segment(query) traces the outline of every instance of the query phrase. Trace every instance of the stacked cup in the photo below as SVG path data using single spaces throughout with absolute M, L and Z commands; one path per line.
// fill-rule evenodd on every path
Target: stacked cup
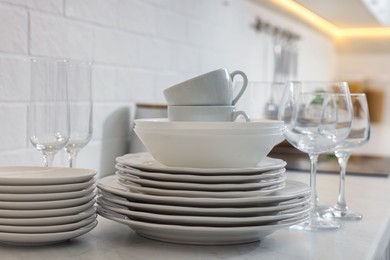
M 235 105 L 244 92 L 246 88 L 248 81 L 244 72 L 240 71 L 235 71 L 231 73 L 225 68 L 221 68 L 182 82 L 167 89 L 163 92 L 168 104 L 168 117 L 169 121 L 202 121 L 207 122 L 211 121 L 218 122 L 229 122 L 234 121 L 241 116 L 247 121 L 250 120 L 244 111 L 236 111 Z M 233 78 L 239 74 L 243 79 L 243 83 L 240 89 L 234 98 L 233 93 Z

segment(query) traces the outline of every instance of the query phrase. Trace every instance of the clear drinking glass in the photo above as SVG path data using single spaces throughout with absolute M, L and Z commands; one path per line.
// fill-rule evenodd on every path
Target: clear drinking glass
M 36 59 L 31 59 L 31 87 L 30 100 L 28 110 L 28 130 L 30 141 L 37 150 L 41 152 L 46 166 L 51 166 L 56 153 L 65 146 L 69 138 L 70 128 L 69 107 L 68 98 L 66 61 L 62 60 Z
M 91 85 L 91 70 L 92 64 L 88 62 L 84 62 L 68 61 L 68 85 L 69 93 L 70 115 L 71 126 L 70 131 L 70 137 L 65 147 L 65 149 L 69 155 L 69 167 L 75 167 L 76 163 L 76 159 L 79 151 L 88 144 L 91 139 L 93 130 L 92 122 L 93 112 L 92 92 Z
M 340 167 L 339 193 L 336 205 L 327 211 L 324 215 L 339 219 L 352 220 L 358 220 L 362 218 L 362 215 L 348 209 L 345 198 L 345 179 L 347 163 L 353 151 L 357 148 L 367 143 L 370 137 L 370 121 L 366 95 L 362 93 L 358 94 L 351 94 L 351 98 L 353 110 L 353 115 L 352 120 L 351 131 L 347 138 L 337 145 L 335 150 L 335 154 L 338 160 Z
M 316 189 L 316 172 L 317 162 L 319 154 L 333 150 L 339 143 L 347 137 L 350 131 L 351 123 L 351 100 L 347 82 L 289 82 L 279 107 L 279 119 L 285 120 L 285 137 L 294 147 L 303 152 L 308 153 L 311 164 L 310 180 L 312 209 L 308 220 L 295 228 L 307 230 L 336 229 L 340 227 L 339 223 L 330 219 L 326 219 L 321 216 L 321 209 L 318 203 L 318 199 Z

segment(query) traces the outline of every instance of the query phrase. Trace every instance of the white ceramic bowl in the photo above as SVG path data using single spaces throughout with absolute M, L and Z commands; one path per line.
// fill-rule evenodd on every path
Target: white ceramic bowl
M 227 134 L 199 134 L 195 133 L 183 134 L 172 133 L 168 131 L 163 133 L 148 131 L 141 128 L 135 128 L 136 133 L 152 156 L 161 163 L 168 166 L 203 168 L 232 168 L 253 167 L 263 160 L 275 145 L 281 142 L 284 138 L 282 134 L 239 135 Z

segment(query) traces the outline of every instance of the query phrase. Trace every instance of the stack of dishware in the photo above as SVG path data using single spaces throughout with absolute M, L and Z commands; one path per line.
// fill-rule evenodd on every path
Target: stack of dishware
M 84 169 L 78 169 L 42 167 L 22 167 L 15 166 L 11 167 L 0 167 L 0 243 L 23 245 L 35 245 L 50 244 L 68 240 L 82 235 L 90 231 L 97 225 L 95 203 L 96 190 L 95 187 L 95 171 Z

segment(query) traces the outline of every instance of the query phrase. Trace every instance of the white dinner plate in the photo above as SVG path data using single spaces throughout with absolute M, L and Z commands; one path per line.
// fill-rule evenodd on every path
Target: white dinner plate
M 17 233 L 26 233 L 33 234 L 46 233 L 63 232 L 75 230 L 81 228 L 90 224 L 95 221 L 97 216 L 96 213 L 95 214 L 85 219 L 76 222 L 56 225 L 47 225 L 31 226 L 27 226 L 5 225 L 0 225 L 0 232 Z
M 8 194 L 4 193 L 0 193 L 0 201 L 8 201 L 8 202 L 13 201 L 17 202 L 20 201 L 30 202 L 35 201 L 43 201 L 62 200 L 79 198 L 87 195 L 92 193 L 94 190 L 96 186 L 95 185 L 91 185 L 91 186 L 85 189 L 77 191 L 66 192 L 56 193 L 44 193 L 22 194 L 18 194 L 12 193 Z M 1 202 L 0 203 L 1 206 Z
M 281 189 L 285 186 L 284 181 L 280 183 L 270 186 L 265 187 L 257 190 L 243 191 L 207 191 L 185 190 L 175 190 L 155 188 L 143 187 L 139 185 L 122 179 L 118 179 L 119 183 L 120 184 L 126 187 L 131 191 L 137 193 L 141 193 L 151 195 L 161 196 L 184 197 L 191 197 L 198 198 L 202 197 L 207 198 L 235 198 L 258 197 L 265 196 L 271 193 Z
M 196 173 L 188 174 L 171 173 L 153 172 L 143 171 L 123 165 L 117 163 L 115 166 L 118 171 L 123 174 L 130 174 L 141 178 L 146 179 L 161 181 L 183 182 L 190 183 L 229 184 L 235 184 L 257 182 L 265 181 L 269 179 L 279 177 L 285 174 L 285 168 L 256 173 L 243 174 L 235 175 L 213 175 L 211 174 L 206 176 L 202 175 L 196 175 Z
M 233 175 L 239 173 L 255 173 L 262 172 L 282 168 L 286 166 L 286 162 L 280 159 L 278 159 L 267 157 L 255 167 L 251 168 L 199 168 L 177 167 L 172 167 L 166 166 L 162 164 L 157 161 L 148 153 L 135 153 L 131 154 L 127 154 L 116 158 L 117 162 L 123 165 L 126 165 L 138 169 L 146 171 L 153 171 L 175 173 L 186 173 L 199 174 L 229 175 Z
M 90 207 L 87 209 L 79 213 L 68 215 L 63 216 L 45 217 L 40 217 L 30 218 L 26 217 L 10 218 L 0 218 L 0 225 L 25 226 L 33 226 L 54 225 L 58 225 L 71 223 L 80 221 L 89 217 L 96 213 L 96 207 Z
M 193 226 L 171 225 L 158 224 L 132 220 L 125 216 L 120 214 L 118 214 L 98 206 L 98 212 L 101 216 L 126 225 L 133 229 L 138 235 L 148 238 L 161 241 L 183 244 L 212 245 L 224 245 L 239 244 L 259 241 L 277 230 L 298 224 L 303 222 L 308 218 L 306 217 L 281 221 L 276 224 L 240 227 L 213 227 Z
M 74 230 L 62 232 L 48 233 L 14 233 L 0 232 L 0 242 L 3 243 L 15 245 L 44 245 L 53 244 L 61 242 L 78 237 L 87 233 L 93 229 L 97 224 L 97 219 L 95 221 L 88 225 L 84 227 Z
M 175 190 L 184 190 L 207 191 L 249 191 L 258 190 L 267 187 L 278 184 L 283 183 L 286 179 L 284 175 L 275 178 L 271 178 L 258 182 L 225 184 L 217 183 L 209 184 L 211 183 L 193 183 L 181 182 L 163 181 L 159 181 L 140 178 L 126 173 L 116 172 L 116 175 L 121 179 L 129 181 L 141 185 L 139 186 L 154 188 L 166 189 Z M 207 179 L 207 176 L 203 177 Z
M 93 191 L 88 194 L 84 196 L 77 198 L 60 200 L 40 201 L 0 201 L 0 209 L 7 209 L 24 210 L 28 210 L 51 209 L 58 209 L 76 206 L 81 205 L 88 202 L 94 198 L 96 194 L 96 191 Z
M 79 191 L 87 188 L 94 184 L 96 180 L 97 179 L 93 178 L 85 182 L 65 184 L 43 185 L 0 185 L 0 193 L 30 194 L 39 193 L 55 193 L 66 192 Z
M 274 214 L 279 213 L 290 213 L 301 209 L 305 205 L 310 202 L 310 197 L 303 197 L 282 202 L 278 204 L 274 205 L 259 207 L 242 207 L 226 208 L 204 207 L 177 206 L 146 203 L 141 203 L 130 201 L 129 200 L 104 191 L 100 191 L 98 200 L 108 201 L 120 205 L 128 207 L 130 209 L 147 212 L 163 214 L 201 216 L 214 216 L 237 217 L 245 217 Z
M 93 199 L 88 202 L 87 203 L 72 207 L 63 208 L 49 209 L 42 209 L 24 210 L 4 209 L 0 209 L 0 218 L 34 218 L 62 216 L 67 216 L 73 214 L 77 214 L 83 211 L 93 207 L 95 203 L 95 199 Z
M 98 205 L 113 212 L 128 216 L 130 219 L 145 222 L 149 222 L 163 224 L 169 224 L 189 226 L 202 226 L 219 227 L 226 226 L 224 227 L 243 226 L 254 226 L 271 224 L 281 220 L 297 217 L 302 217 L 307 216 L 311 208 L 310 203 L 301 208 L 299 211 L 281 214 L 260 216 L 248 217 L 227 217 L 205 216 L 172 215 L 152 213 L 139 211 L 129 210 L 127 207 L 116 204 L 106 202 L 98 199 Z
M 307 185 L 301 182 L 286 180 L 286 184 L 284 188 L 265 196 L 259 197 L 235 198 L 193 198 L 179 197 L 157 196 L 131 192 L 129 189 L 123 186 L 118 183 L 118 177 L 114 175 L 110 176 L 107 176 L 97 181 L 97 186 L 101 189 L 119 196 L 131 199 L 132 201 L 149 203 L 167 205 L 199 206 L 206 207 L 243 207 L 264 205 L 283 201 L 305 196 L 310 194 L 310 187 Z
M 96 171 L 88 169 L 72 168 L 45 167 L 25 166 L 9 166 L 7 167 L 0 167 L 0 183 L 3 185 L 36 185 L 59 184 L 64 184 L 84 182 L 88 181 L 96 175 Z

